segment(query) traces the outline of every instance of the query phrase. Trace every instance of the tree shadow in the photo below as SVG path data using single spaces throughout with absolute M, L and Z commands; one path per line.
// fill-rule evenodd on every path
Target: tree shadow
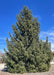
M 5 68 L 0 71 L 7 72 L 8 72 L 8 68 L 6 66 Z

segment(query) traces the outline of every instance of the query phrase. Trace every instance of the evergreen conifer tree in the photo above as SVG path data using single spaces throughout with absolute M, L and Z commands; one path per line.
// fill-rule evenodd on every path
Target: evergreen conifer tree
M 51 48 L 51 44 L 52 43 L 48 42 L 48 35 L 46 38 L 46 41 L 44 45 L 44 50 L 48 58 L 47 63 L 49 67 L 51 65 L 49 64 L 53 57 L 52 55 Z
M 48 67 L 47 68 L 47 63 L 46 64 L 43 62 L 47 62 L 45 61 L 47 59 L 45 58 L 49 55 L 44 55 L 47 53 L 45 52 L 45 54 L 43 54 L 44 52 L 43 46 L 44 48 L 43 43 L 43 42 L 40 43 L 39 39 L 40 27 L 40 23 L 39 23 L 37 18 L 32 19 L 34 18 L 33 17 L 32 13 L 29 9 L 29 7 L 28 9 L 25 5 L 22 11 L 21 11 L 19 15 L 17 15 L 17 20 L 16 25 L 14 25 L 12 26 L 14 34 L 13 33 L 13 37 L 9 32 L 11 39 L 11 40 L 10 42 L 7 37 L 7 43 L 8 52 L 5 50 L 7 57 L 6 66 L 7 64 L 8 70 L 9 72 L 14 73 L 19 73 L 30 72 L 45 71 L 46 71 Z M 48 48 L 48 43 L 46 40 L 45 49 L 47 49 L 47 50 L 44 51 L 47 51 L 48 49 L 46 48 Z M 49 61 L 51 60 L 50 58 Z
M 50 62 L 52 59 L 53 58 L 51 50 L 51 44 L 52 43 L 48 42 L 48 37 L 46 37 L 46 42 L 44 42 L 41 40 L 40 44 L 41 56 L 40 55 L 41 59 L 40 63 L 41 62 L 39 65 L 39 71 L 48 71 L 50 67 Z

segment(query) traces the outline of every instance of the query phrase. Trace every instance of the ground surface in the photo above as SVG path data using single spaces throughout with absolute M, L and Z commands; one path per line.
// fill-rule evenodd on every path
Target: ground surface
M 12 74 L 7 72 L 1 71 L 0 70 L 0 75 L 54 75 L 54 63 L 53 66 L 52 64 L 49 72 L 45 72 L 37 73 L 30 73 L 18 74 Z M 0 69 L 5 67 L 3 66 L 6 64 L 0 64 Z
M 5 64 L 3 63 L 1 64 L 0 65 L 0 70 L 4 69 L 5 68 Z

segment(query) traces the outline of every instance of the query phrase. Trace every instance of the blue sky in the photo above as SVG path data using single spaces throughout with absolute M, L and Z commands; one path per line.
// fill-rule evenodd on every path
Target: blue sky
M 35 17 L 38 17 L 38 19 L 41 25 L 41 29 L 40 38 L 44 40 L 45 41 L 47 35 L 49 37 L 49 41 L 53 44 L 52 45 L 51 49 L 54 50 L 54 0 L 0 0 L 0 49 L 2 52 L 4 47 L 5 48 L 7 49 L 6 40 L 7 36 L 9 39 L 9 32 L 13 33 L 12 32 L 12 24 L 15 24 L 17 20 L 16 19 L 16 14 L 19 14 L 21 12 L 19 11 L 23 9 L 23 5 L 24 7 L 25 5 L 29 7 L 29 9 L 31 9 L 33 13 L 34 18 Z

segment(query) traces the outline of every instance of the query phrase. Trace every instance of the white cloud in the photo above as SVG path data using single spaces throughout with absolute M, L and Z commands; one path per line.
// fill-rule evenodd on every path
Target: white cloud
M 54 51 L 54 43 L 52 43 L 51 46 L 52 51 Z

